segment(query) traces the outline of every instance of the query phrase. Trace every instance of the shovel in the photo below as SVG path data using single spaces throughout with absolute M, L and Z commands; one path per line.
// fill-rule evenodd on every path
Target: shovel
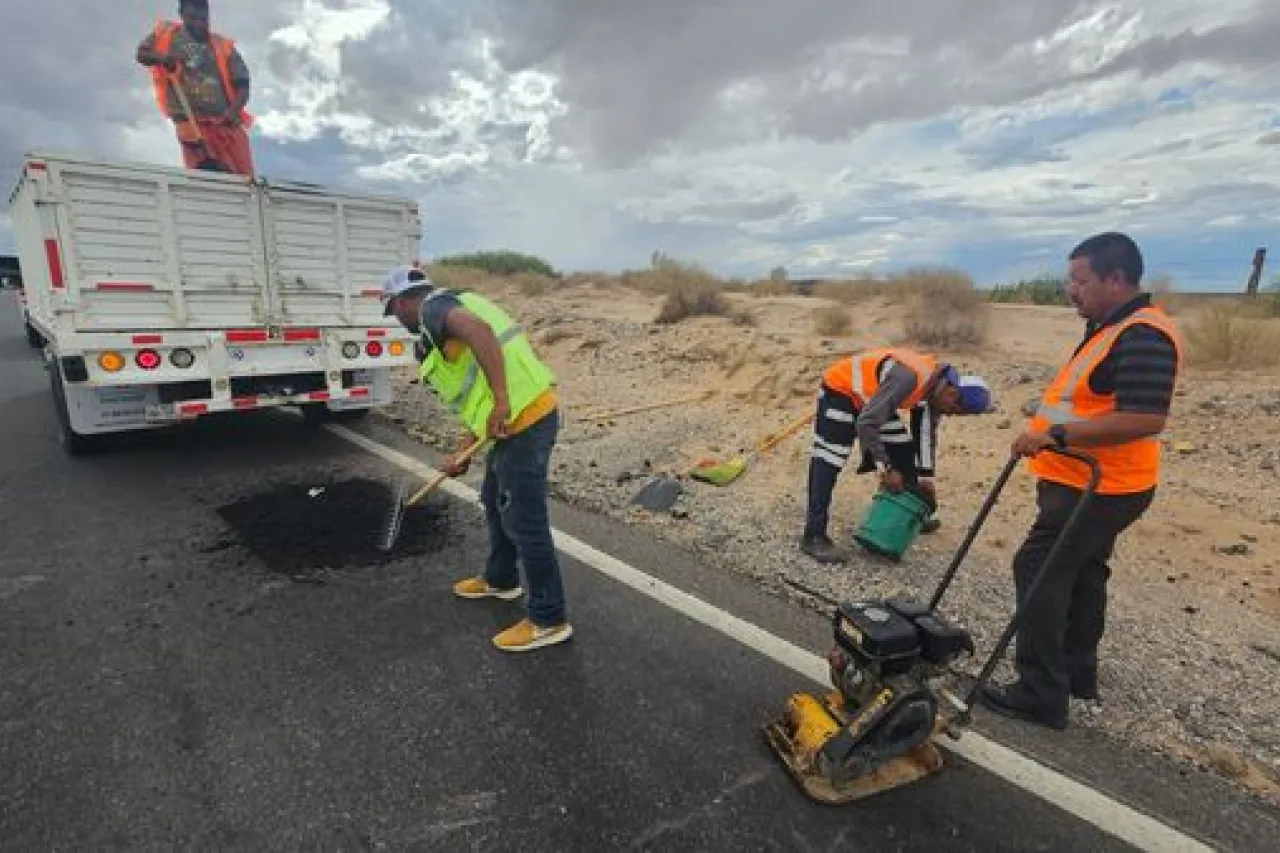
M 179 74 L 175 71 L 169 78 L 181 104 L 187 123 L 194 133 L 197 141 L 197 147 L 204 152 L 204 158 L 197 163 L 195 168 L 199 170 L 226 173 L 232 173 L 231 169 L 223 163 L 211 156 L 207 142 L 200 128 L 184 88 Z M 187 141 L 183 140 L 182 145 L 190 145 Z
M 722 486 L 728 485 L 737 479 L 747 470 L 748 462 L 771 449 L 779 443 L 813 421 L 813 414 L 808 414 L 766 437 L 747 457 L 738 456 L 726 462 L 718 463 L 713 461 L 696 465 L 689 473 L 692 478 L 715 485 Z
M 404 517 L 408 508 L 417 504 L 449 478 L 448 474 L 441 472 L 411 496 L 405 497 L 406 486 L 402 483 L 397 490 L 396 496 L 385 523 L 378 544 L 379 550 L 386 552 L 390 551 L 399 535 Z M 459 463 L 469 460 L 481 449 L 489 443 L 487 439 L 472 443 L 458 458 Z

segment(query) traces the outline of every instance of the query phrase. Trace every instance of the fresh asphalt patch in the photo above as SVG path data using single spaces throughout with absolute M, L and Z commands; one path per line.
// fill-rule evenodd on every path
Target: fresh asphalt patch
M 307 578 L 322 570 L 348 570 L 379 567 L 397 561 L 439 552 L 448 542 L 459 510 L 443 500 L 426 500 L 406 510 L 399 537 L 391 550 L 385 553 L 376 546 L 396 497 L 390 483 L 358 477 L 347 479 L 311 479 L 277 483 L 262 491 L 244 495 L 215 509 L 229 534 L 200 549 L 208 554 L 243 548 L 269 572 Z

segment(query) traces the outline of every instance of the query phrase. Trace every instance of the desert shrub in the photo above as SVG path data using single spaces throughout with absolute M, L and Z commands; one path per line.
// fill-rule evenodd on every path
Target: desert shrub
M 989 309 L 983 296 L 975 287 L 971 278 L 962 272 L 943 268 L 927 269 L 912 270 L 891 278 L 892 283 L 906 295 L 904 331 L 909 341 L 921 346 L 939 349 L 961 349 L 979 346 L 985 341 L 988 329 Z
M 1280 364 L 1280 328 L 1275 321 L 1259 317 L 1249 308 L 1229 301 L 1206 306 L 1195 318 L 1185 325 L 1185 335 L 1188 363 L 1205 367 L 1241 367 Z
M 729 316 L 733 307 L 726 295 L 723 282 L 699 264 L 678 261 L 655 251 L 649 270 L 626 270 L 617 279 L 622 285 L 646 293 L 660 295 L 664 298 L 655 323 L 670 324 L 693 316 Z
M 730 304 L 717 283 L 704 281 L 696 278 L 672 282 L 667 292 L 655 322 L 661 324 L 672 324 L 687 318 L 698 316 L 724 316 L 730 314 Z
M 498 250 L 494 251 L 484 251 L 443 257 L 435 260 L 437 266 L 466 267 L 483 271 L 495 275 L 504 276 L 522 273 L 531 273 L 551 278 L 558 278 L 557 274 L 550 264 L 538 257 L 509 250 Z
M 850 335 L 853 329 L 852 318 L 847 306 L 834 302 L 829 302 L 816 308 L 812 312 L 812 316 L 814 331 L 822 337 L 841 337 Z
M 1066 289 L 1066 279 L 1050 276 L 1041 276 L 1033 279 L 1019 281 L 1008 285 L 998 285 L 987 291 L 987 299 L 992 302 L 1001 303 L 1044 305 L 1069 305 Z

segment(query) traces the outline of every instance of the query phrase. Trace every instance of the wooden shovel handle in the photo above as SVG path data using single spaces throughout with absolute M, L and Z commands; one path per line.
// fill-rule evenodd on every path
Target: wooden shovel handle
M 758 446 L 757 452 L 762 453 L 766 452 L 771 449 L 783 440 L 796 432 L 800 429 L 812 422 L 814 415 L 811 413 L 789 424 L 782 429 L 768 437 Z
M 651 403 L 635 407 L 583 416 L 583 420 L 599 421 L 627 414 L 633 414 L 685 403 L 698 402 L 709 398 L 714 395 L 714 390 L 708 390 L 695 395 Z
M 417 504 L 449 478 L 448 474 L 442 472 L 424 486 L 406 501 L 405 507 Z M 476 441 L 464 450 L 458 460 L 460 462 L 468 461 L 483 447 L 489 443 L 489 439 Z

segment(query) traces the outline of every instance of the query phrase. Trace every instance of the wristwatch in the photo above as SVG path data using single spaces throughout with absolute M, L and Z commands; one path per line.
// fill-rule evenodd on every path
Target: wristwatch
M 1047 434 L 1052 438 L 1059 449 L 1065 449 L 1067 445 L 1066 427 L 1062 424 L 1055 424 L 1048 429 Z

